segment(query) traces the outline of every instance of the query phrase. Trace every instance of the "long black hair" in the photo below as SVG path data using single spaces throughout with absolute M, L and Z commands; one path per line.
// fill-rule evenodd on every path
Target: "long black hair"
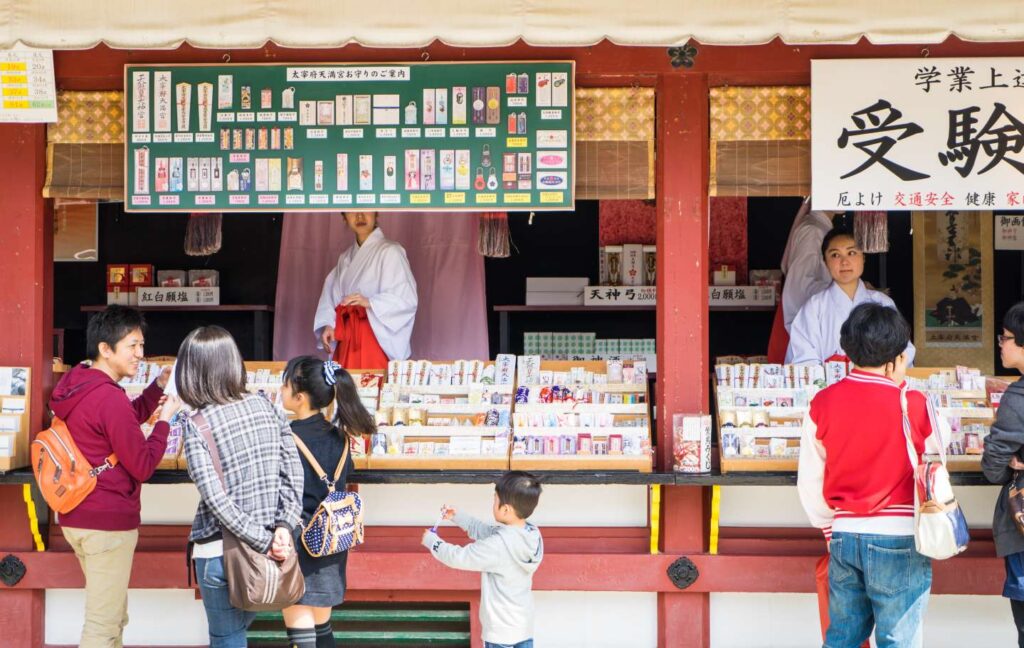
M 363 434 L 373 434 L 376 430 L 375 422 L 360 400 L 356 386 L 352 377 L 346 370 L 335 364 L 323 361 L 313 356 L 307 355 L 294 358 L 288 362 L 283 375 L 283 382 L 289 386 L 293 392 L 306 394 L 312 407 L 319 410 L 326 408 L 334 399 L 335 403 L 335 414 L 333 422 L 342 434 L 356 437 Z

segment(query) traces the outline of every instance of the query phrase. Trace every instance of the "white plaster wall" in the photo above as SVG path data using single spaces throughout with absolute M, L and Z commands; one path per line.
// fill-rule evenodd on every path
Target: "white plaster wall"
M 128 604 L 129 623 L 125 629 L 124 645 L 176 645 L 180 646 L 199 645 L 208 645 L 207 624 L 202 602 L 196 599 L 192 590 L 159 590 L 129 589 Z M 84 617 L 85 590 L 75 589 L 52 589 L 46 591 L 45 640 L 46 644 L 67 645 L 78 645 Z
M 537 648 L 654 648 L 657 644 L 657 595 L 653 593 L 612 592 L 567 592 L 535 592 L 536 615 L 535 644 Z
M 191 483 L 183 484 L 143 484 L 141 495 L 141 516 L 143 524 L 162 524 L 166 525 L 183 524 L 190 525 L 194 517 L 199 500 L 199 495 L 195 486 Z
M 720 526 L 771 527 L 810 527 L 800 503 L 796 486 L 725 486 L 721 488 L 720 513 Z M 980 528 L 991 528 L 993 507 L 999 492 L 999 486 L 960 486 L 955 488 L 955 493 L 971 527 Z
M 445 503 L 485 520 L 490 519 L 494 486 L 490 484 L 390 484 L 359 486 L 365 506 L 365 520 L 368 525 L 397 526 L 430 526 L 434 524 L 441 506 Z M 602 486 L 549 485 L 544 487 L 540 503 L 531 520 L 540 526 L 580 526 L 643 527 L 647 525 L 648 505 L 648 488 L 644 486 L 612 485 Z M 191 524 L 200 497 L 193 484 L 144 484 L 142 490 L 142 520 L 144 524 Z
M 367 525 L 430 526 L 434 524 L 441 506 L 446 503 L 486 521 L 493 518 L 491 511 L 494 489 L 493 484 L 456 485 L 452 484 L 391 484 L 385 485 L 362 485 L 359 490 L 365 505 L 365 516 Z M 648 488 L 644 486 L 613 485 L 601 486 L 545 485 L 538 507 L 530 520 L 539 526 L 576 526 L 643 527 L 647 525 L 648 502 Z
M 725 593 L 711 595 L 711 648 L 803 648 L 821 645 L 816 596 L 812 594 L 746 594 Z M 959 596 L 946 595 L 931 597 L 925 619 L 924 647 L 933 648 L 961 648 L 965 646 L 1006 647 L 1016 645 L 1016 634 L 1007 600 L 997 596 Z

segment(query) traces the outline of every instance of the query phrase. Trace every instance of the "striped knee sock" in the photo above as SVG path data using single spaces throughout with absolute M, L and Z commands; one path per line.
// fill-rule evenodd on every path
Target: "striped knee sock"
M 312 628 L 286 628 L 289 646 L 289 648 L 317 648 L 317 638 L 316 631 Z
M 332 629 L 331 622 L 327 621 L 326 623 L 315 625 L 316 641 L 316 648 L 336 648 L 336 644 Z

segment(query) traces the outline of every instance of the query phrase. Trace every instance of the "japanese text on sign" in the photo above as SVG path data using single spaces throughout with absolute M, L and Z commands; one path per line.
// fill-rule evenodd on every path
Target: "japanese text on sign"
M 876 210 L 1020 209 L 1024 201 L 1024 109 L 1024 58 L 989 58 L 985 59 L 930 59 L 926 62 L 909 59 L 812 61 L 812 105 L 813 203 L 817 209 Z

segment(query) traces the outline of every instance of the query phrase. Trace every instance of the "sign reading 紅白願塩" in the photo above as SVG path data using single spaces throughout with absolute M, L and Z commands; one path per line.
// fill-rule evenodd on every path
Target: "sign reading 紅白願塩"
M 926 59 L 812 60 L 812 202 L 817 210 L 979 210 L 1024 209 L 1024 58 L 932 58 Z

